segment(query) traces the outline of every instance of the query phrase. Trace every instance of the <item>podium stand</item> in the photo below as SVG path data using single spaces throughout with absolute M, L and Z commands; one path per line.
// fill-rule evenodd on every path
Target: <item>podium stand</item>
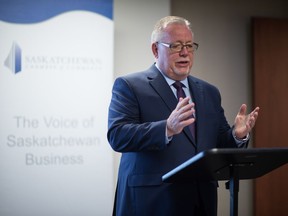
M 162 176 L 162 181 L 167 182 L 188 183 L 197 180 L 203 181 L 212 180 L 229 180 L 230 202 L 230 216 L 238 216 L 238 202 L 239 180 L 244 179 L 252 179 L 260 177 L 285 164 L 288 163 L 288 148 L 255 148 L 253 149 L 213 149 L 201 152 L 169 172 Z

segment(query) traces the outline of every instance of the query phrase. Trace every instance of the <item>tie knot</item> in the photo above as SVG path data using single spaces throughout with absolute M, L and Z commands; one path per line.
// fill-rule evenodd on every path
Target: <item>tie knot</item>
M 183 86 L 184 88 L 184 83 L 183 85 L 180 81 L 175 81 L 172 85 L 178 90 L 182 89 Z

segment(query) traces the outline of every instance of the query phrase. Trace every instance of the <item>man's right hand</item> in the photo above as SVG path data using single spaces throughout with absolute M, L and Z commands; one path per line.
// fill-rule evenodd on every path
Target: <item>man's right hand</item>
M 170 137 L 174 135 L 178 134 L 182 132 L 183 128 L 193 123 L 194 123 L 195 119 L 194 117 L 195 109 L 194 110 L 195 104 L 193 103 L 189 103 L 190 97 L 185 97 L 187 98 L 180 98 L 180 99 L 176 107 L 172 112 L 168 118 L 166 128 L 167 132 L 167 136 Z

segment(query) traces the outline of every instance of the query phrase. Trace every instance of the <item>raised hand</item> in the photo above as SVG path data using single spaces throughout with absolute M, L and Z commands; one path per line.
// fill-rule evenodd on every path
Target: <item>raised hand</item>
M 247 106 L 246 104 L 242 104 L 237 115 L 236 116 L 234 124 L 234 128 L 236 137 L 240 139 L 243 138 L 245 138 L 252 129 L 254 126 L 256 122 L 260 108 L 258 107 L 255 108 L 250 114 L 246 114 L 247 112 Z
M 195 111 L 194 108 L 195 104 L 193 103 L 189 103 L 189 97 L 185 97 L 187 98 L 180 98 L 180 99 L 176 107 L 172 112 L 170 115 L 167 120 L 167 133 L 168 137 L 178 134 L 183 130 L 183 128 L 191 124 L 195 121 L 195 118 L 194 118 L 190 116 L 194 116 Z

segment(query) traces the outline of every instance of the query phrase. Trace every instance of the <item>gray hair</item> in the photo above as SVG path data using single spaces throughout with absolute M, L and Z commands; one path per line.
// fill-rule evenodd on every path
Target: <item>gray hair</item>
M 151 35 L 151 43 L 153 43 L 157 42 L 161 38 L 163 31 L 168 25 L 173 24 L 182 24 L 186 26 L 192 33 L 193 36 L 193 34 L 190 22 L 184 18 L 176 16 L 166 16 L 158 21 L 155 25 Z

